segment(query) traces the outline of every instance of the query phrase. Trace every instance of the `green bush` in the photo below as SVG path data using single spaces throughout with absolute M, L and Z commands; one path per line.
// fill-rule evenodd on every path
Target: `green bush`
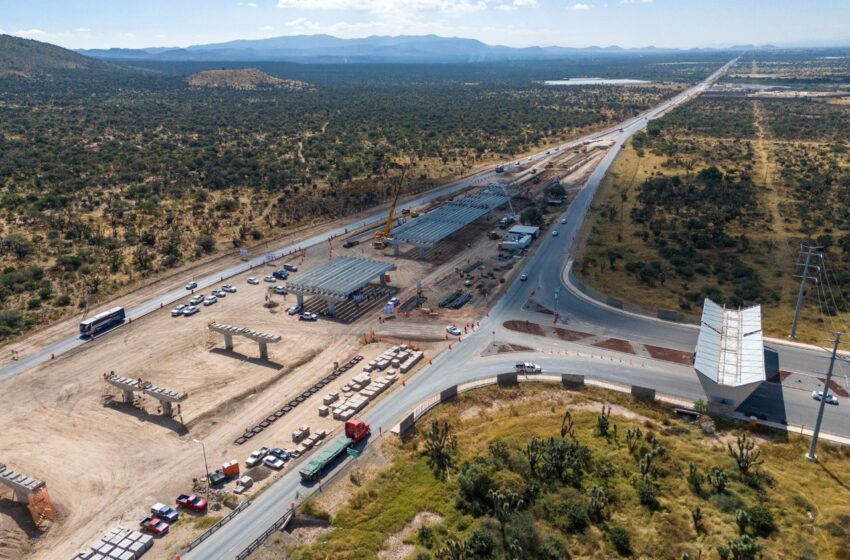
M 546 533 L 541 540 L 538 557 L 541 560 L 568 560 L 572 557 L 569 553 L 567 541 L 559 535 L 554 533 Z M 479 558 L 480 556 L 475 556 Z
M 61 294 L 56 298 L 55 303 L 56 305 L 60 307 L 64 307 L 70 305 L 71 301 L 70 297 L 66 294 Z
M 764 537 L 769 535 L 777 529 L 772 512 L 766 506 L 760 505 L 756 505 L 747 509 L 749 519 L 749 524 L 756 535 Z
M 626 556 L 631 555 L 632 551 L 631 546 L 631 541 L 629 532 L 624 527 L 614 526 L 608 532 L 608 536 L 611 542 L 619 554 Z

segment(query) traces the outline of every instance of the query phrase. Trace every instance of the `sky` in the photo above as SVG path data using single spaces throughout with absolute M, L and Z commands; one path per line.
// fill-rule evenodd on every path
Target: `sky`
M 513 46 L 550 45 L 581 47 L 594 45 L 632 47 L 650 46 L 683 48 L 745 44 L 780 44 L 833 41 L 850 44 L 850 0 L 397 0 L 0 0 L 0 32 L 44 41 L 70 48 L 86 48 L 178 46 L 289 35 L 324 33 L 347 38 L 373 35 L 430 34 L 481 39 L 487 43 Z

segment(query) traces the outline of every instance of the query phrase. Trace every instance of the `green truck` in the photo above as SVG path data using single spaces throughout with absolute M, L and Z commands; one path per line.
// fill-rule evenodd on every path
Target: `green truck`
M 371 433 L 369 425 L 358 419 L 351 419 L 345 422 L 345 435 L 335 439 L 322 447 L 306 464 L 299 472 L 303 481 L 314 481 L 319 478 L 326 467 L 353 445 L 360 442 Z

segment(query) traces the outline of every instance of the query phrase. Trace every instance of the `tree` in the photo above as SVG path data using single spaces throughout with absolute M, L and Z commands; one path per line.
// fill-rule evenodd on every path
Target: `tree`
M 760 450 L 755 449 L 755 442 L 747 437 L 747 433 L 742 433 L 737 438 L 736 447 L 734 450 L 730 443 L 727 443 L 728 450 L 731 457 L 735 460 L 741 474 L 747 475 L 752 467 L 760 465 L 764 463 L 760 458 Z
M 545 189 L 546 194 L 550 197 L 556 198 L 565 197 L 566 192 L 563 186 L 558 182 L 553 182 L 548 185 Z
M 734 513 L 735 521 L 738 527 L 739 533 L 741 535 L 745 535 L 747 526 L 750 520 L 749 515 L 747 511 L 742 509 L 737 509 Z
M 691 513 L 692 521 L 694 526 L 695 532 L 700 533 L 703 527 L 703 518 L 701 510 L 701 507 L 698 505 L 692 509 Z
M 610 529 L 608 533 L 608 536 L 618 553 L 626 556 L 632 554 L 631 545 L 630 534 L 625 528 L 617 526 Z
M 215 248 L 215 240 L 211 235 L 207 234 L 199 234 L 196 239 L 196 243 L 200 249 L 204 252 L 208 253 L 212 252 Z
M 714 467 L 708 475 L 708 479 L 716 494 L 724 494 L 727 482 L 727 476 L 724 470 L 719 467 Z
M 143 271 L 149 271 L 153 258 L 149 250 L 143 245 L 137 245 L 133 252 L 133 262 L 138 270 Z
M 541 440 L 537 436 L 533 436 L 522 451 L 523 455 L 527 458 L 532 477 L 539 477 L 539 467 L 543 460 L 545 452 L 544 446 Z
M 569 409 L 565 409 L 564 415 L 562 419 L 560 434 L 561 434 L 561 438 L 565 438 L 568 434 L 572 439 L 575 439 L 574 432 L 574 423 Z
M 687 479 L 689 483 L 696 493 L 700 493 L 702 484 L 705 482 L 705 476 L 701 473 L 693 462 L 689 462 L 688 467 L 689 470 Z
M 442 547 L 436 553 L 437 558 L 445 560 L 466 560 L 470 557 L 468 543 L 453 539 L 448 539 Z
M 599 436 L 607 437 L 610 424 L 610 420 L 609 419 L 611 411 L 611 407 L 609 406 L 606 413 L 605 405 L 603 405 L 601 413 L 597 417 L 597 422 L 595 431 Z
M 728 541 L 727 545 L 718 547 L 717 551 L 721 560 L 758 560 L 761 547 L 753 538 L 748 535 L 743 535 Z
M 588 517 L 589 517 L 596 522 L 601 522 L 606 516 L 606 508 L 608 507 L 609 501 L 608 495 L 606 489 L 602 486 L 596 485 L 591 488 L 590 495 L 590 499 L 588 503 L 587 511 Z
M 425 434 L 425 447 L 429 462 L 436 475 L 440 478 L 444 478 L 453 461 L 453 458 L 457 448 L 457 438 L 451 433 L 452 427 L 446 420 L 433 420 L 429 428 Z
M 625 434 L 626 441 L 628 449 L 630 453 L 634 453 L 636 448 L 637 444 L 642 436 L 642 430 L 638 427 L 633 428 L 627 428 Z
M 520 215 L 520 219 L 523 224 L 540 227 L 543 223 L 543 214 L 536 206 L 530 206 L 523 209 Z
M 502 539 L 503 547 L 507 550 L 506 526 L 513 513 L 520 509 L 524 503 L 523 499 L 516 493 L 510 490 L 502 491 L 493 489 L 489 491 L 489 496 L 492 502 L 494 515 L 499 522 Z

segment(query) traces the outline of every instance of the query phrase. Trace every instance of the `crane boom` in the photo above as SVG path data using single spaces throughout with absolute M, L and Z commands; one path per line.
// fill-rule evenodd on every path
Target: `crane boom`
M 389 240 L 390 238 L 392 226 L 392 221 L 394 217 L 395 210 L 400 193 L 401 188 L 407 171 L 407 164 L 403 168 L 401 176 L 394 190 L 393 199 L 388 211 L 388 215 L 384 229 L 380 230 L 375 233 L 375 241 L 373 241 L 373 245 L 375 248 L 382 249 L 386 246 L 385 241 Z

